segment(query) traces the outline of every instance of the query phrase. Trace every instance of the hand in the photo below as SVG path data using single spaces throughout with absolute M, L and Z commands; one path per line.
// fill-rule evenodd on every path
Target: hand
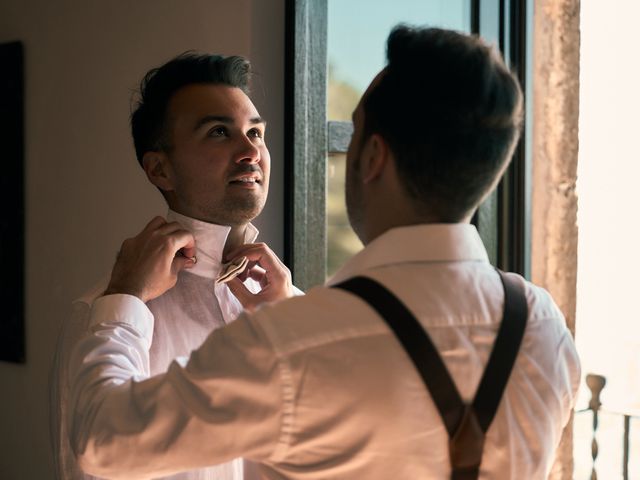
M 161 217 L 155 217 L 136 237 L 126 239 L 123 243 L 112 272 L 111 279 L 105 295 L 118 293 L 134 295 L 146 302 L 161 295 L 175 285 L 178 272 L 185 268 L 191 268 L 195 263 L 195 242 L 191 233 L 185 230 L 176 222 L 168 223 Z
M 292 297 L 294 293 L 290 271 L 271 249 L 265 243 L 246 244 L 230 252 L 227 256 L 228 261 L 247 256 L 249 262 L 244 272 L 228 282 L 227 284 L 232 293 L 236 296 L 245 309 L 252 311 L 259 305 L 266 302 L 272 302 Z M 250 277 L 261 285 L 261 291 L 255 294 L 248 290 L 242 282 Z

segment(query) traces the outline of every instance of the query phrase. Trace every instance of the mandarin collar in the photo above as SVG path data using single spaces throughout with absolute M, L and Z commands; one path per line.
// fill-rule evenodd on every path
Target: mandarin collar
M 454 224 L 426 224 L 398 227 L 387 231 L 372 241 L 362 250 L 351 258 L 327 281 L 327 285 L 334 285 L 366 270 L 400 263 L 474 261 L 489 262 L 488 255 L 486 250 L 475 226 L 469 224 L 458 223 Z
M 193 234 L 196 244 L 196 253 L 197 263 L 187 272 L 203 277 L 213 279 L 217 278 L 222 269 L 222 260 L 223 250 L 231 227 L 206 222 L 183 215 L 169 209 L 167 216 L 167 222 L 177 222 Z M 253 243 L 257 237 L 259 232 L 253 224 L 248 224 L 245 234 L 244 243 Z

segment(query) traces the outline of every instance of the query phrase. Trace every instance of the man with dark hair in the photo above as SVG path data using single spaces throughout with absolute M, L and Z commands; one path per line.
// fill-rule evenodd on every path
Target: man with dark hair
M 389 64 L 370 93 L 363 100 L 364 121 L 363 140 L 376 133 L 384 138 L 393 152 L 398 173 L 407 193 L 415 200 L 414 205 L 434 222 L 453 223 L 463 221 L 499 179 L 518 137 L 521 119 L 521 95 L 517 81 L 506 69 L 495 52 L 454 32 L 431 30 L 416 36 L 414 31 L 399 29 L 389 38 L 388 51 Z M 417 61 L 422 56 L 429 58 L 428 62 Z
M 550 295 L 517 275 L 495 271 L 470 218 L 482 200 L 492 191 L 507 166 L 519 134 L 523 99 L 517 82 L 494 51 L 477 38 L 445 30 L 396 27 L 388 39 L 388 65 L 375 77 L 353 114 L 354 132 L 347 156 L 347 205 L 351 224 L 365 246 L 325 286 L 312 289 L 304 296 L 266 305 L 212 334 L 184 366 L 174 362 L 166 373 L 149 378 L 143 369 L 154 321 L 145 303 L 173 286 L 178 271 L 190 265 L 189 259 L 172 255 L 181 248 L 188 257 L 195 246 L 192 235 L 158 216 L 137 236 L 127 241 L 113 269 L 110 292 L 94 301 L 90 320 L 94 331 L 75 350 L 77 370 L 72 373 L 74 414 L 71 439 L 81 462 L 91 471 L 120 478 L 141 477 L 222 462 L 239 455 L 259 462 L 263 478 L 320 479 L 544 479 L 549 472 L 562 431 L 569 418 L 580 377 L 579 363 L 570 333 Z M 290 296 L 288 287 L 274 276 L 262 285 L 277 298 Z
M 265 140 L 265 123 L 247 95 L 250 76 L 250 63 L 242 57 L 186 53 L 148 72 L 141 83 L 139 100 L 130 120 L 136 155 L 150 182 L 160 190 L 170 208 L 166 217 L 195 236 L 197 249 L 190 254 L 189 270 L 181 273 L 174 288 L 147 304 L 156 321 L 144 374 L 151 375 L 166 371 L 174 358 L 186 357 L 201 344 L 211 331 L 233 321 L 243 309 L 236 296 L 258 302 L 269 300 L 268 292 L 260 293 L 260 272 L 253 267 L 242 273 L 243 266 L 252 266 L 257 256 L 270 266 L 270 275 L 279 276 L 291 288 L 289 271 L 264 244 L 253 244 L 258 232 L 250 223 L 262 210 L 268 194 L 270 159 Z M 74 316 L 64 327 L 58 349 L 53 396 L 53 426 L 58 475 L 62 478 L 87 478 L 77 467 L 70 448 L 66 426 L 69 408 L 67 371 L 76 367 L 68 354 L 77 340 L 88 330 L 90 306 L 94 299 L 114 287 L 104 283 L 74 303 Z M 209 479 L 229 480 L 243 478 L 243 461 L 231 459 L 224 465 L 192 471 L 176 477 L 184 480 Z M 229 251 L 240 257 L 237 263 L 222 264 Z

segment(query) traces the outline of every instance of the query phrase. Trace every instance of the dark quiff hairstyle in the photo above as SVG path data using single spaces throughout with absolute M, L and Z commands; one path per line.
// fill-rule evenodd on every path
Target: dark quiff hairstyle
M 170 141 L 169 121 L 167 113 L 169 103 L 172 97 L 179 89 L 192 84 L 218 84 L 239 88 L 248 94 L 248 86 L 251 74 L 249 61 L 239 56 L 223 56 L 185 52 L 162 66 L 149 71 L 141 81 L 138 101 L 131 118 L 131 127 L 137 159 L 141 166 L 144 154 L 149 151 L 167 151 L 171 148 Z
M 522 115 L 522 94 L 517 79 L 507 69 L 499 55 L 479 38 L 447 30 L 399 25 L 392 30 L 387 43 L 388 64 L 379 82 L 363 100 L 365 118 L 363 141 L 374 133 L 380 134 L 388 143 L 394 155 L 400 178 L 417 204 L 444 223 L 459 222 L 475 208 L 493 185 L 511 156 L 519 135 Z

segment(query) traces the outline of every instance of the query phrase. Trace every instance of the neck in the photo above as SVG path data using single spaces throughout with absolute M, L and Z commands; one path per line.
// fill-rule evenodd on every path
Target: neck
M 431 219 L 422 217 L 402 218 L 394 217 L 396 218 L 390 218 L 386 221 L 378 219 L 370 223 L 365 229 L 363 243 L 366 245 L 389 230 L 399 227 L 423 224 L 438 223 Z
M 230 226 L 231 230 L 229 232 L 223 251 L 223 259 L 228 252 L 245 243 L 245 235 L 248 223 L 244 223 L 242 224 Z M 197 216 L 185 211 L 172 203 L 168 202 L 170 209 L 179 214 L 205 223 L 216 224 L 224 226 L 224 224 L 219 224 L 206 219 L 202 219 Z
M 394 205 L 398 208 L 375 208 L 365 223 L 363 231 L 364 235 L 363 242 L 365 245 L 372 241 L 379 236 L 394 228 L 406 226 L 435 224 L 444 223 L 440 217 L 422 209 L 418 209 L 409 202 L 403 202 L 399 201 L 395 203 L 390 201 L 389 205 Z M 469 214 L 456 223 L 470 223 L 473 214 Z
M 202 225 L 207 225 L 216 226 L 221 228 L 220 232 L 224 232 L 225 241 L 224 246 L 219 242 L 215 248 L 222 259 L 224 259 L 227 253 L 236 248 L 244 244 L 246 240 L 253 241 L 253 232 L 249 231 L 249 238 L 247 238 L 250 222 L 233 225 L 227 225 L 210 221 L 205 219 L 201 219 L 196 216 L 181 212 L 175 209 L 170 207 L 170 211 L 179 216 L 184 217 L 184 220 L 178 217 L 178 221 L 186 221 L 185 225 L 195 234 L 200 237 L 197 241 L 201 241 L 206 238 L 204 250 L 209 251 L 214 246 L 209 239 L 212 239 L 210 228 L 203 228 Z M 214 237 L 222 239 L 215 234 Z

